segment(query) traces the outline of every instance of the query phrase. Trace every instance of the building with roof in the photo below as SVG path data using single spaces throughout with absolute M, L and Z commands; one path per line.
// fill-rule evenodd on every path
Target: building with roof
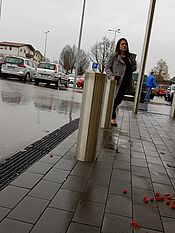
M 0 57 L 13 56 L 23 57 L 28 58 L 36 62 L 37 63 L 43 60 L 43 56 L 39 51 L 34 49 L 34 47 L 30 44 L 22 43 L 12 42 L 8 42 L 4 41 L 6 42 L 0 42 Z

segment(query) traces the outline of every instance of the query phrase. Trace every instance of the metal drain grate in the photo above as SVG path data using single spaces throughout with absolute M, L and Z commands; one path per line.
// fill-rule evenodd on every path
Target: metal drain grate
M 76 119 L 56 130 L 39 140 L 26 147 L 23 151 L 20 151 L 10 157 L 5 159 L 0 162 L 0 190 L 1 190 L 8 184 L 18 175 L 23 171 L 30 165 L 48 153 L 52 150 L 60 143 L 71 134 L 76 130 L 78 129 L 79 121 L 79 119 Z

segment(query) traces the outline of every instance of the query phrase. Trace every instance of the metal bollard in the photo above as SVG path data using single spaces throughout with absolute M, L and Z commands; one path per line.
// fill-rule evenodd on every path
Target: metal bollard
M 170 112 L 170 116 L 171 118 L 175 118 L 175 91 L 173 94 L 173 99 L 171 108 Z
M 83 94 L 81 111 L 80 116 L 79 128 L 78 135 L 76 152 L 76 156 L 77 160 L 84 161 L 94 161 L 96 154 L 98 134 L 99 129 L 100 125 L 101 110 L 105 83 L 105 76 L 104 74 L 96 73 L 88 73 L 87 71 L 85 78 L 85 82 Z
M 104 96 L 103 100 L 101 122 L 100 124 L 101 128 L 109 129 L 111 126 L 111 121 L 113 106 L 115 90 L 116 85 L 116 81 L 114 80 L 109 80 L 106 76 L 106 79 L 104 91 Z

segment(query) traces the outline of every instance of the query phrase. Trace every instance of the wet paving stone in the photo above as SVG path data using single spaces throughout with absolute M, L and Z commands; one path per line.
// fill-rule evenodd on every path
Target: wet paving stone
M 133 198 L 133 202 L 136 204 L 142 205 L 145 206 L 145 205 L 157 207 L 156 201 L 154 200 L 155 201 L 150 201 L 150 198 L 153 197 L 154 197 L 155 200 L 154 192 L 153 191 L 145 190 L 141 189 L 133 188 L 132 192 Z M 148 201 L 149 200 L 147 204 L 145 203 L 143 199 L 145 198 L 143 197 L 147 197 Z
M 41 179 L 43 176 L 44 175 L 31 173 L 24 172 L 13 181 L 12 180 L 11 185 L 17 186 L 25 188 L 30 189 L 36 185 L 36 183 L 38 183 Z
M 172 185 L 171 184 L 169 177 L 165 174 L 160 172 L 152 172 L 150 173 L 152 181 L 155 183 L 160 183 L 168 185 Z
M 32 230 L 31 233 L 65 233 L 68 226 L 71 220 L 73 214 L 70 212 L 62 210 L 60 210 L 52 208 L 47 208 L 43 215 L 42 215 L 37 223 Z
M 171 205 L 167 205 L 166 204 L 165 200 L 164 202 L 158 202 L 158 206 L 160 213 L 160 215 L 166 217 L 175 218 L 175 210 L 171 208 Z M 173 203 L 171 200 L 171 204 Z
M 131 175 L 129 171 L 121 170 L 117 169 L 113 169 L 112 174 L 112 179 L 126 182 L 130 182 L 131 180 Z
M 170 193 L 168 194 L 173 195 L 174 194 L 174 190 L 172 186 L 163 184 L 153 183 L 153 185 L 155 192 L 159 192 L 161 196 L 162 195 L 166 193 Z
M 146 160 L 135 158 L 131 158 L 131 165 L 143 167 L 146 167 L 147 169 L 147 164 Z
M 3 207 L 9 208 L 11 209 L 15 207 L 13 206 L 15 206 L 26 196 L 29 191 L 29 190 L 24 188 L 12 186 L 10 185 L 8 186 L 0 192 L 0 206 Z
M 165 169 L 163 165 L 156 164 L 150 163 L 148 165 L 150 171 L 153 172 L 160 172 L 166 174 L 167 174 Z
M 26 170 L 26 172 L 38 174 L 42 174 L 43 175 L 47 173 L 53 166 L 53 164 L 44 163 L 38 162 L 36 162 L 36 163 Z
M 130 184 L 126 182 L 115 180 L 111 180 L 111 181 L 109 189 L 109 193 L 123 196 L 127 197 L 131 197 L 131 184 Z M 123 192 L 125 188 L 126 190 L 127 188 L 127 193 L 125 193 Z
M 105 203 L 106 202 L 108 187 L 103 186 L 95 185 L 88 184 L 83 194 L 83 200 L 87 200 L 101 203 Z
M 73 191 L 82 192 L 83 192 L 86 185 L 86 180 L 82 177 L 76 176 L 72 176 L 70 175 L 64 183 L 62 187 L 64 189 L 68 189 Z
M 115 160 L 113 167 L 113 168 L 118 169 L 130 171 L 131 167 L 130 169 L 130 163 L 123 161 L 117 161 Z
M 46 155 L 41 159 L 38 161 L 40 162 L 53 164 L 57 163 L 62 157 L 62 156 L 51 155 L 50 153 Z
M 173 218 L 174 219 L 170 218 L 162 217 L 163 226 L 165 231 L 165 233 L 174 233 L 175 231 L 175 219 Z
M 81 201 L 78 206 L 74 215 L 73 220 L 74 221 L 76 222 L 90 225 L 100 227 L 102 223 L 102 221 L 104 210 L 105 205 L 104 204 L 90 201 Z
M 54 168 L 57 168 L 65 170 L 70 170 L 68 171 L 72 170 L 76 163 L 76 161 L 72 161 L 67 159 L 61 159 L 60 161 L 55 164 Z
M 12 210 L 7 208 L 1 207 L 0 207 L 0 221 L 2 221 L 2 219 Z
M 109 213 L 123 216 L 130 217 L 132 216 L 132 210 L 131 199 L 127 197 L 119 196 L 111 194 L 109 194 L 108 197 L 107 201 L 106 212 Z
M 69 190 L 61 189 L 60 189 L 55 196 L 49 205 L 50 207 L 54 208 L 61 209 L 69 211 L 75 211 L 77 206 L 79 202 L 81 197 L 81 193 Z
M 0 233 L 15 233 L 13 232 L 22 233 L 29 233 L 31 229 L 34 226 L 31 224 L 22 222 L 11 219 L 7 219 L 7 218 L 3 220 L 0 224 Z
M 162 163 L 161 159 L 156 157 L 157 158 L 149 156 L 148 156 L 146 157 L 147 159 L 148 164 L 149 163 L 153 163 L 162 165 Z
M 143 189 L 149 190 L 153 190 L 153 188 L 152 184 L 151 179 L 147 177 L 143 177 L 134 175 L 132 175 L 132 183 L 133 187 Z
M 51 200 L 56 193 L 59 189 L 61 186 L 61 184 L 47 181 L 43 180 L 41 180 L 30 192 L 28 195 L 31 196 L 38 198 L 49 200 Z
M 162 231 L 157 231 L 143 228 L 140 228 L 139 231 L 139 233 L 162 233 Z M 138 230 L 134 230 L 134 233 L 138 233 Z
M 72 170 L 71 173 L 71 175 L 82 177 L 89 177 L 92 171 L 93 168 L 94 167 L 89 164 L 84 163 L 80 163 L 78 162 Z
M 69 227 L 67 232 L 65 233 L 100 233 L 100 228 L 95 227 L 81 224 L 76 223 L 72 222 Z
M 104 218 L 103 224 L 102 227 L 102 233 L 132 233 L 132 230 L 130 225 L 131 223 L 131 219 L 126 217 L 115 215 L 107 213 L 105 213 Z
M 138 176 L 150 177 L 150 174 L 148 168 L 143 168 L 145 167 L 140 168 L 140 166 L 132 166 L 132 170 L 131 168 L 132 172 L 132 174 Z
M 43 178 L 45 180 L 53 182 L 62 183 L 65 181 L 70 172 L 65 170 L 58 169 L 54 169 L 54 168 L 46 174 Z
M 15 209 L 12 210 L 8 216 L 10 218 L 21 221 L 25 222 L 32 223 L 34 224 L 38 219 L 44 210 L 47 206 L 49 202 L 49 201 L 44 200 L 36 198 L 30 197 L 26 197 L 17 205 Z
M 134 204 L 134 218 L 138 223 L 141 227 L 155 230 L 159 231 L 163 231 L 162 227 L 161 222 L 160 216 L 158 211 L 157 208 L 153 207 L 137 205 L 138 204 Z
M 131 158 L 144 159 L 145 161 L 145 153 L 137 152 L 135 151 L 131 151 Z

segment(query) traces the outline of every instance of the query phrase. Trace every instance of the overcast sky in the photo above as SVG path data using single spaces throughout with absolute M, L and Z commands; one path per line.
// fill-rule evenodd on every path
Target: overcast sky
M 3 0 L 2 9 L 2 14 L 0 22 L 0 41 L 22 42 L 32 44 L 34 48 L 40 50 L 42 54 L 44 53 L 45 31 L 49 30 L 46 56 L 52 60 L 58 58 L 63 47 L 68 44 L 73 45 L 78 45 L 79 31 L 83 4 L 83 0 Z M 117 40 L 121 37 L 127 37 L 130 47 L 130 51 L 137 54 L 137 60 L 140 64 L 147 19 L 150 0 L 86 0 L 86 5 L 83 30 L 81 45 L 82 49 L 88 52 L 95 42 L 100 41 L 103 36 L 107 36 L 111 41 L 114 37 L 114 32 L 109 32 L 108 29 L 116 29 L 120 28 L 121 33 L 117 33 Z M 174 59 L 175 47 L 175 31 L 174 27 L 175 17 L 175 0 L 157 0 L 149 49 L 146 70 L 146 74 L 156 65 L 158 60 L 162 58 L 167 62 L 169 69 L 169 73 L 171 77 L 175 76 L 175 63 Z

